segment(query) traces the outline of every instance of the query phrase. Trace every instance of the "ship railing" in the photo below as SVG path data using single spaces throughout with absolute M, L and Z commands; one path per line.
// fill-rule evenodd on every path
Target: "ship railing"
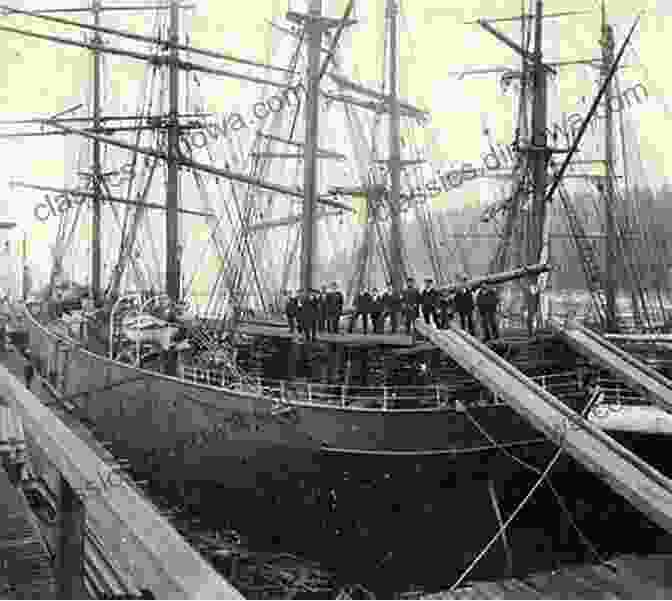
M 332 384 L 299 379 L 292 380 L 256 377 L 253 386 L 257 391 L 284 404 L 304 404 L 324 406 L 400 410 L 415 408 L 448 408 L 459 409 L 465 406 L 483 406 L 504 404 L 498 397 L 469 378 L 453 378 L 450 383 L 437 383 L 422 385 L 392 385 L 366 386 L 355 384 Z M 182 375 L 185 380 L 222 388 L 231 388 L 239 384 L 234 377 L 222 370 L 192 366 L 182 366 Z M 553 374 L 548 374 L 531 378 L 545 388 L 560 395 L 575 394 L 580 385 L 575 370 Z

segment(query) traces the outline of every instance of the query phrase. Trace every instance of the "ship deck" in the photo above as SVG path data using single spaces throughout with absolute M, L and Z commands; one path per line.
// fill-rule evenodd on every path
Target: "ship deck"
M 672 554 L 641 556 L 623 556 L 617 557 L 603 564 L 573 566 L 549 572 L 542 572 L 518 579 L 509 579 L 490 582 L 475 582 L 451 591 L 443 592 L 418 598 L 435 600 L 454 599 L 644 599 L 669 599 L 672 595 Z
M 348 333 L 342 329 L 340 333 L 334 334 L 319 331 L 316 336 L 316 342 L 332 343 L 353 346 L 379 346 L 412 347 L 416 342 L 412 336 L 391 333 L 375 334 L 371 332 L 364 334 L 361 329 Z M 287 339 L 302 342 L 304 339 L 302 335 L 297 333 L 290 333 L 287 326 L 280 327 L 274 323 L 266 325 L 259 323 L 243 323 L 237 328 L 240 333 L 252 336 L 261 336 Z

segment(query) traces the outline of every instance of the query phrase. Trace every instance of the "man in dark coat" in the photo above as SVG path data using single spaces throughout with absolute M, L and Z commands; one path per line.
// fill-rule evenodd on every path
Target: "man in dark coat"
M 455 295 L 455 306 L 460 318 L 460 325 L 462 329 L 468 330 L 471 335 L 475 335 L 475 331 L 473 317 L 474 303 L 472 291 L 465 285 L 467 280 L 467 276 L 461 276 L 462 284 Z
M 405 320 L 407 336 L 411 334 L 414 330 L 414 322 L 417 318 L 419 313 L 420 295 L 419 291 L 415 286 L 415 282 L 414 278 L 408 278 L 407 282 L 407 286 L 402 293 L 403 309 Z
M 350 325 L 349 331 L 352 332 L 355 324 L 360 316 L 362 317 L 363 329 L 364 334 L 368 334 L 368 318 L 370 310 L 370 305 L 371 297 L 369 293 L 366 289 L 362 289 L 355 299 L 355 310 Z
M 290 333 L 294 333 L 296 319 L 298 315 L 299 305 L 298 300 L 294 291 L 288 291 L 287 299 L 285 306 L 285 312 L 287 319 Z
M 318 325 L 318 331 L 322 332 L 326 329 L 327 315 L 327 287 L 328 286 L 324 285 L 321 287 L 321 291 L 318 297 L 319 312 Z
M 391 329 L 392 333 L 396 333 L 398 329 L 399 319 L 399 315 L 402 309 L 402 300 L 401 295 L 395 292 L 391 285 L 388 285 L 382 297 L 383 305 L 382 329 L 384 332 L 384 326 L 386 318 L 389 316 L 391 324 Z
M 484 342 L 488 342 L 491 339 L 495 339 L 499 338 L 496 316 L 499 300 L 497 293 L 492 287 L 482 284 L 479 289 L 477 297 L 477 305 L 482 327 Z
M 315 294 L 310 292 L 304 292 L 299 310 L 299 317 L 306 341 L 315 341 L 316 337 L 318 313 L 318 302 Z
M 440 329 L 447 329 L 451 321 L 452 321 L 455 310 L 454 303 L 454 294 L 447 295 L 442 293 L 439 297 L 439 307 L 440 311 L 439 326 Z
M 529 287 L 527 293 L 528 310 L 527 311 L 527 322 L 528 334 L 531 338 L 534 334 L 535 329 L 538 323 L 538 316 L 540 308 L 540 294 L 539 287 L 533 282 Z
M 327 307 L 327 331 L 331 333 L 339 333 L 339 324 L 344 302 L 343 294 L 338 289 L 338 285 L 336 282 L 332 282 L 331 289 L 327 294 L 327 299 L 326 303 Z
M 424 321 L 429 326 L 432 319 L 435 326 L 438 326 L 437 316 L 438 292 L 434 287 L 432 278 L 425 278 L 425 287 L 421 294 L 420 300 Z
M 374 333 L 382 333 L 382 316 L 384 307 L 382 298 L 379 294 L 377 288 L 374 288 L 372 292 L 369 309 Z

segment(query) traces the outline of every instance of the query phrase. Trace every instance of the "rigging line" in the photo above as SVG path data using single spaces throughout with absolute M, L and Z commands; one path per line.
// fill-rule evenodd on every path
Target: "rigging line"
M 469 575 L 473 569 L 506 530 L 518 514 L 527 503 L 533 494 L 542 482 L 548 481 L 548 474 L 565 450 L 565 443 L 561 442 L 553 457 L 530 490 L 509 517 L 485 546 L 462 573 L 455 583 L 450 587 L 449 591 L 454 591 L 464 580 Z M 582 419 L 589 414 L 590 410 L 600 396 L 597 394 L 593 394 L 581 414 Z M 553 440 L 549 438 L 553 443 Z
M 149 242 L 150 252 L 154 261 L 155 275 L 150 275 L 150 279 L 153 285 L 156 284 L 159 289 L 161 288 L 158 281 L 158 275 L 160 271 L 159 253 L 153 236 L 151 220 L 146 214 L 141 219 L 138 227 L 142 226 L 147 240 Z M 159 76 L 164 80 L 159 85 L 157 104 L 162 105 L 165 101 L 165 75 L 159 72 Z M 153 135 L 156 146 L 160 148 L 162 144 L 162 138 L 165 134 L 157 130 Z M 147 263 L 143 261 L 145 268 L 149 274 L 152 273 Z M 166 167 L 162 165 L 165 178 Z M 140 239 L 144 242 L 145 241 L 142 236 Z M 145 248 L 143 243 L 140 248 Z M 146 193 L 149 194 L 149 186 Z
M 597 561 L 603 564 L 604 560 L 597 550 L 595 546 L 583 532 L 576 523 L 571 513 L 567 507 L 564 499 L 558 492 L 553 484 L 550 476 L 546 476 L 545 480 L 555 498 L 570 524 L 586 547 Z M 487 440 L 500 451 L 514 462 L 536 474 L 541 475 L 543 471 L 515 455 L 493 437 L 478 421 L 471 413 L 468 407 L 464 405 L 465 415 Z
M 138 228 L 144 212 L 142 207 L 137 206 L 133 207 L 127 207 L 124 222 L 124 228 L 120 242 L 117 262 L 112 271 L 110 281 L 108 285 L 108 294 L 116 295 L 124 275 L 126 264 L 129 258 L 137 273 L 138 268 L 133 253 Z M 153 65 L 150 76 L 150 70 L 145 70 L 145 79 L 138 105 L 141 106 L 145 105 L 145 115 L 150 115 L 152 111 L 154 92 L 156 82 L 157 66 Z M 139 154 L 134 151 L 130 162 L 131 168 L 130 175 L 126 188 L 126 199 L 130 201 L 136 176 L 136 168 Z M 145 188 L 141 196 L 144 203 L 146 199 L 157 164 L 158 159 L 154 158 L 149 178 L 145 183 Z M 139 145 L 143 132 L 137 131 L 134 144 Z M 131 232 L 128 232 L 128 226 L 131 216 L 133 211 L 133 222 L 131 226 Z M 137 117 L 138 125 L 143 118 L 142 111 Z

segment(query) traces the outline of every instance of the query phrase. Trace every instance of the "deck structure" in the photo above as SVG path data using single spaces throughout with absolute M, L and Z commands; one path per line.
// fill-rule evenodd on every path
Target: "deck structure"
M 388 333 L 380 334 L 357 332 L 350 333 L 342 331 L 338 335 L 319 331 L 316 336 L 316 342 L 321 342 L 361 346 L 381 346 L 412 347 L 415 343 L 413 337 L 402 334 L 396 334 Z M 296 333 L 290 333 L 286 325 L 282 328 L 275 325 L 263 325 L 255 323 L 244 323 L 237 328 L 240 333 L 253 336 L 261 336 L 299 340 L 303 340 L 302 336 Z

